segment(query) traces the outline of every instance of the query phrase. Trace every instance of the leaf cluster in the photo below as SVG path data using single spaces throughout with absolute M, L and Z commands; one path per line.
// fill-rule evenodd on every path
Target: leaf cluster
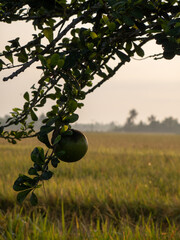
M 33 167 L 30 167 L 28 171 L 28 176 L 27 176 L 21 173 L 14 183 L 13 188 L 15 191 L 19 192 L 17 195 L 17 200 L 19 204 L 22 204 L 25 199 L 28 195 L 29 194 L 31 194 L 30 199 L 31 204 L 34 206 L 38 204 L 38 199 L 34 191 L 41 186 L 43 182 L 49 180 L 53 176 L 53 172 L 49 170 L 48 164 L 51 162 L 51 165 L 55 168 L 57 167 L 60 162 L 58 158 L 53 154 L 53 151 L 48 157 L 48 153 L 44 154 L 44 149 L 41 147 L 35 147 L 32 152 L 31 155 L 31 159 L 33 163 Z

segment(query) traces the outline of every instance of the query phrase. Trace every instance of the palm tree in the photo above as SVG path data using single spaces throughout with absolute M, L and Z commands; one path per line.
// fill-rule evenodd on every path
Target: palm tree
M 134 125 L 134 121 L 138 114 L 138 112 L 134 109 L 133 109 L 129 111 L 129 116 L 126 121 L 126 126 L 129 126 L 127 127 L 132 126 Z

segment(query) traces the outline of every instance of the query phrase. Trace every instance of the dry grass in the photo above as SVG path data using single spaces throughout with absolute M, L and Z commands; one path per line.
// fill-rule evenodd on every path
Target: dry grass
M 84 159 L 76 163 L 69 164 L 61 162 L 58 168 L 54 170 L 54 176 L 49 182 L 45 183 L 46 196 L 42 188 L 36 191 L 40 201 L 38 208 L 30 208 L 26 201 L 23 210 L 21 220 L 25 218 L 26 226 L 30 239 L 58 239 L 59 234 L 63 239 L 159 239 L 180 239 L 178 226 L 180 219 L 180 136 L 176 135 L 160 135 L 105 133 L 86 133 L 89 140 L 89 151 Z M 26 140 L 16 145 L 10 145 L 1 140 L 0 145 L 1 152 L 0 157 L 0 190 L 0 208 L 5 219 L 6 225 L 5 229 L 7 229 L 8 224 L 20 221 L 16 219 L 19 209 L 15 204 L 16 193 L 12 189 L 13 182 L 17 177 L 19 173 L 26 173 L 31 164 L 30 158 L 30 154 L 34 147 L 40 145 L 37 141 L 31 140 Z M 33 221 L 41 230 L 43 223 L 45 226 L 46 238 L 38 236 L 38 230 L 33 230 Z M 3 234 L 7 237 L 7 232 L 11 233 L 18 230 L 2 230 Z M 23 224 L 17 223 L 23 225 L 18 229 L 25 229 Z M 47 219 L 43 217 L 48 213 Z M 33 235 L 33 231 L 37 236 Z M 16 239 L 24 239 L 20 237 Z

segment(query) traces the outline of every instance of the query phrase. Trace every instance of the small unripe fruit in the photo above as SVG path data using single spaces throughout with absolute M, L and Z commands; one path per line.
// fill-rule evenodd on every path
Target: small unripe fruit
M 87 139 L 84 134 L 77 130 L 72 129 L 72 134 L 70 135 L 66 135 L 62 136 L 61 140 L 54 146 L 54 152 L 57 157 L 61 160 L 65 162 L 74 162 L 78 161 L 82 158 L 83 158 L 87 151 L 88 147 L 88 143 Z

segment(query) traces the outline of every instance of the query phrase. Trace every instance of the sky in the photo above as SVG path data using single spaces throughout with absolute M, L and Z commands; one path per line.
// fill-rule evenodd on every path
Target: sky
M 85 104 L 83 108 L 77 111 L 79 115 L 78 123 L 96 123 L 94 122 L 105 123 L 114 122 L 117 124 L 124 124 L 130 110 L 135 108 L 138 113 L 137 122 L 141 120 L 147 123 L 147 119 L 150 115 L 154 114 L 159 121 L 167 117 L 172 116 L 180 121 L 180 55 L 171 60 L 154 60 L 151 58 L 144 60 L 133 60 L 121 68 L 114 77 L 109 80 L 103 85 L 92 93 L 88 95 L 83 103 Z M 35 67 L 32 67 L 16 78 L 3 83 L 2 78 L 9 74 L 4 72 L 0 72 L 0 117 L 2 117 L 10 112 L 15 107 L 21 107 L 23 104 L 23 96 L 24 92 L 29 90 L 32 85 L 38 80 L 40 73 Z M 20 42 L 23 43 L 31 39 L 32 29 L 32 25 L 23 23 L 7 24 L 0 23 L 0 28 L 1 37 L 0 46 L 0 53 L 7 42 L 7 41 L 20 36 Z M 148 44 L 143 49 L 146 51 L 146 56 L 161 52 L 161 48 L 153 42 Z M 48 110 L 51 103 L 48 103 L 46 109 L 39 111 L 39 114 Z

